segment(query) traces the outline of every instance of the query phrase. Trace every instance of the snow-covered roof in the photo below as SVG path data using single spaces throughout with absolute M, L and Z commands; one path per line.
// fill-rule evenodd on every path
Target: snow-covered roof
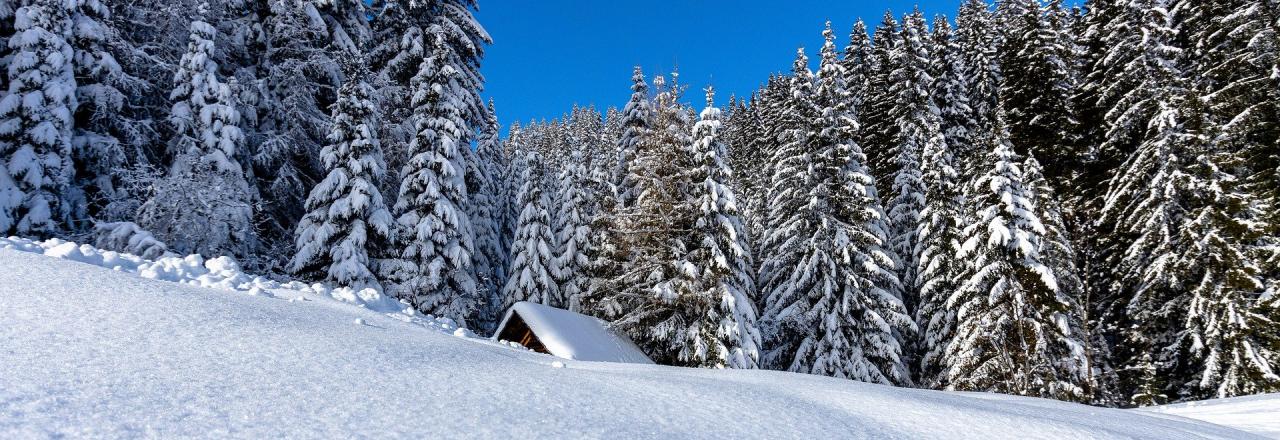
M 651 360 L 632 342 L 628 338 L 609 329 L 606 323 L 598 319 L 569 311 L 529 302 L 519 302 L 512 306 L 507 312 L 494 337 L 496 339 L 507 327 L 514 315 L 518 315 L 545 347 L 549 353 L 557 357 L 573 360 L 605 362 L 652 364 Z

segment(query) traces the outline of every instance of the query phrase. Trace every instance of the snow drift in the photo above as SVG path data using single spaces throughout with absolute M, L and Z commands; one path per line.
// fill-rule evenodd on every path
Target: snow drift
M 723 371 L 566 361 L 474 338 L 445 322 L 416 314 L 374 292 L 354 293 L 297 283 L 279 283 L 239 273 L 230 260 L 169 257 L 154 261 L 61 242 L 38 243 L 0 239 L 0 426 L 0 438 L 88 437 L 93 438 L 227 437 L 246 438 L 412 437 L 631 438 L 1072 438 L 1256 438 L 1248 433 L 1189 419 L 1026 398 L 902 389 L 811 376 L 762 371 Z

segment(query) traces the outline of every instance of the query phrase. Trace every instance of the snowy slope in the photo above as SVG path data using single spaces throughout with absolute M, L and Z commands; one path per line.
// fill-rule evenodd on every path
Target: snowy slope
M 1238 428 L 1280 440 L 1280 394 L 1261 395 L 1176 404 L 1143 409 L 1143 411 L 1180 416 Z
M 1257 438 L 1246 433 L 1194 420 L 1031 399 L 900 389 L 813 376 L 759 371 L 718 371 L 565 361 L 472 338 L 443 322 L 402 312 L 375 297 L 366 304 L 324 288 L 274 283 L 226 270 L 205 273 L 207 284 L 187 278 L 208 268 L 194 261 L 167 278 L 211 288 L 146 278 L 159 262 L 117 263 L 129 257 L 98 254 L 91 249 L 33 245 L 11 241 L 0 243 L 0 439 L 59 437 L 127 438 L 224 437 L 247 438 L 421 437 L 620 438 L 1074 438 Z M 39 254 L 43 253 L 112 267 L 116 270 Z

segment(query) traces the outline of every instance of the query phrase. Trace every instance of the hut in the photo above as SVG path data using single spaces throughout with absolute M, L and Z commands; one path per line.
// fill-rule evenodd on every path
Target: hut
M 531 350 L 565 359 L 585 361 L 649 364 L 654 363 L 627 337 L 608 328 L 606 323 L 598 319 L 569 311 L 529 302 L 519 302 L 512 306 L 507 312 L 493 337 L 494 341 L 507 341 L 517 343 Z

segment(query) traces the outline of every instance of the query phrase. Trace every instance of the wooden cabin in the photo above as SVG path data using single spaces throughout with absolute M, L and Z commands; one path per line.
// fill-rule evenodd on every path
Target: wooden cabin
M 507 312 L 493 338 L 497 341 L 507 341 L 517 343 L 533 351 L 571 360 L 647 364 L 653 363 L 629 338 L 610 329 L 606 323 L 598 319 L 569 311 L 529 302 L 521 302 L 512 306 Z

